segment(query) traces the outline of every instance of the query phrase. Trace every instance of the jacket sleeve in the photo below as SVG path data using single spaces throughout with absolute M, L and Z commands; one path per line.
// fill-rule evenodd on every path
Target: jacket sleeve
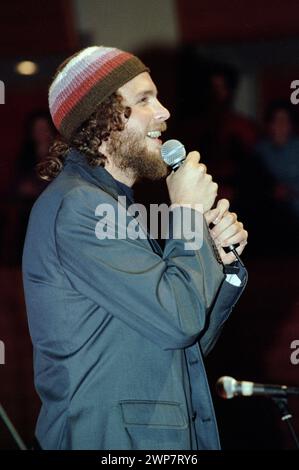
M 113 207 L 116 215 L 112 222 L 118 231 L 118 201 L 98 189 L 75 188 L 65 196 L 56 217 L 55 232 L 57 254 L 66 276 L 74 289 L 85 295 L 108 312 L 164 349 L 172 349 L 183 348 L 193 343 L 205 326 L 207 314 L 224 279 L 221 265 L 217 262 L 207 235 L 207 226 L 203 224 L 203 246 L 198 250 L 185 250 L 185 240 L 171 238 L 166 241 L 163 258 L 153 252 L 147 239 L 113 238 L 98 239 L 95 233 L 95 229 L 99 220 L 95 213 L 98 204 L 107 203 Z M 179 206 L 174 211 L 182 210 Z M 184 210 L 194 211 L 185 207 Z
M 238 276 L 241 281 L 241 285 L 237 287 L 226 281 L 224 281 L 215 300 L 208 318 L 204 329 L 201 333 L 199 342 L 201 350 L 205 356 L 211 351 L 220 335 L 225 322 L 228 318 L 246 286 L 248 278 L 247 270 L 239 264 L 239 271 Z

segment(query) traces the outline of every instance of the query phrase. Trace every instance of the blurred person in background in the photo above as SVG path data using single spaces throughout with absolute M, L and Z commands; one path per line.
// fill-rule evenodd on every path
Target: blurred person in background
M 265 123 L 266 125 L 266 137 L 256 145 L 255 150 L 262 165 L 273 178 L 273 184 L 271 188 L 271 197 L 276 204 L 282 207 L 286 206 L 295 217 L 299 220 L 299 137 L 295 134 L 296 122 L 294 115 L 294 106 L 290 103 L 286 101 L 275 101 L 269 105 L 266 115 Z
M 257 136 L 257 127 L 254 121 L 234 109 L 235 96 L 239 85 L 239 73 L 233 66 L 226 64 L 210 63 L 193 55 L 192 49 L 187 57 L 194 62 L 194 73 L 192 79 L 192 86 L 188 85 L 189 76 L 182 73 L 180 93 L 184 98 L 181 104 L 182 108 L 177 133 L 188 148 L 199 148 L 204 156 L 211 172 L 219 184 L 219 197 L 227 198 L 234 207 L 238 208 L 239 198 L 240 174 L 244 161 L 246 161 L 256 142 Z M 187 60 L 183 54 L 182 63 L 182 70 L 188 67 Z M 190 106 L 191 99 L 194 105 Z
M 203 121 L 203 128 L 201 140 L 203 150 L 212 173 L 219 182 L 220 189 L 219 196 L 228 198 L 232 204 L 238 202 L 238 193 L 240 170 L 243 161 L 247 159 L 248 154 L 255 144 L 257 135 L 256 127 L 254 122 L 234 109 L 234 101 L 239 82 L 239 77 L 237 72 L 232 66 L 219 64 L 212 66 L 209 75 L 207 94 L 207 107 Z
M 295 133 L 295 126 L 294 111 L 290 103 L 279 100 L 271 103 L 265 113 L 265 136 L 256 144 L 249 158 L 244 161 L 240 174 L 240 205 L 239 209 L 245 215 L 252 238 L 251 248 L 256 254 L 281 255 L 298 253 L 297 243 L 292 243 L 299 235 L 299 140 Z M 267 227 L 269 234 L 267 245 L 263 242 L 260 231 L 261 227 L 267 217 Z
M 23 245 L 30 212 L 33 204 L 39 195 L 47 186 L 47 182 L 38 177 L 36 165 L 48 156 L 50 146 L 57 133 L 51 119 L 49 112 L 42 110 L 36 110 L 25 117 L 24 135 L 23 142 L 15 164 L 15 169 L 14 180 L 5 196 L 7 203 L 2 207 L 1 222 L 2 220 L 0 259 L 2 264 L 9 265 L 17 265 L 21 264 Z
M 25 137 L 17 162 L 17 166 L 16 170 L 17 174 L 17 193 L 19 197 L 27 199 L 35 200 L 45 187 L 47 182 L 42 180 L 38 177 L 36 165 L 48 156 L 50 147 L 57 133 L 53 124 L 50 114 L 46 111 L 39 110 L 33 112 L 27 117 L 25 125 Z

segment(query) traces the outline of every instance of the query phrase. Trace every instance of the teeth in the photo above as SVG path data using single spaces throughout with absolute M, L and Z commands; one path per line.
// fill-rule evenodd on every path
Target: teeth
M 151 138 L 159 138 L 161 136 L 161 132 L 159 131 L 151 131 L 147 133 L 147 136 Z

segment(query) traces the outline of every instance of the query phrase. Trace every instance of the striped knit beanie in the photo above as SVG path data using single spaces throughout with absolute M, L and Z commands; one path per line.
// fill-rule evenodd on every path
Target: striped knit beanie
M 115 48 L 100 46 L 93 46 L 82 50 L 67 63 L 57 75 L 50 86 L 49 93 L 49 109 L 55 126 L 62 136 L 69 140 L 82 123 L 88 119 L 98 106 L 102 102 L 123 85 L 142 72 L 149 70 L 137 57 L 131 54 Z

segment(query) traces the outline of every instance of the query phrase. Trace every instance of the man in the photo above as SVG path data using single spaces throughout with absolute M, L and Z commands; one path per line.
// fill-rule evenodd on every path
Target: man
M 37 439 L 43 449 L 219 449 L 219 441 L 214 413 L 202 358 L 213 346 L 223 324 L 241 293 L 246 279 L 246 271 L 235 265 L 236 274 L 231 274 L 232 284 L 227 281 L 223 263 L 232 263 L 235 259 L 232 254 L 225 254 L 222 247 L 231 243 L 239 243 L 239 254 L 247 242 L 247 233 L 234 214 L 229 214 L 227 201 L 222 201 L 212 210 L 218 188 L 195 152 L 191 152 L 180 169 L 167 178 L 170 199 L 173 205 L 169 234 L 163 253 L 157 242 L 148 234 L 144 237 L 99 237 L 105 231 L 99 218 L 99 207 L 112 208 L 116 214 L 112 223 L 118 234 L 119 196 L 126 196 L 128 207 L 133 201 L 132 185 L 139 178 L 159 179 L 166 176 L 169 170 L 160 157 L 160 135 L 170 114 L 158 101 L 156 88 L 146 68 L 138 58 L 119 49 L 102 47 L 88 47 L 67 60 L 59 69 L 49 90 L 49 104 L 54 123 L 65 140 L 54 145 L 50 159 L 39 169 L 44 178 L 55 178 L 37 201 L 31 213 L 24 250 L 23 265 L 24 285 L 30 330 L 34 348 L 35 382 L 42 404 L 36 430 Z M 174 237 L 180 223 L 177 215 L 184 211 L 216 223 L 211 233 L 219 247 L 220 259 L 212 242 L 207 223 L 203 223 L 203 242 L 200 249 L 185 249 L 186 238 Z M 132 224 L 134 217 L 127 213 L 127 221 Z

